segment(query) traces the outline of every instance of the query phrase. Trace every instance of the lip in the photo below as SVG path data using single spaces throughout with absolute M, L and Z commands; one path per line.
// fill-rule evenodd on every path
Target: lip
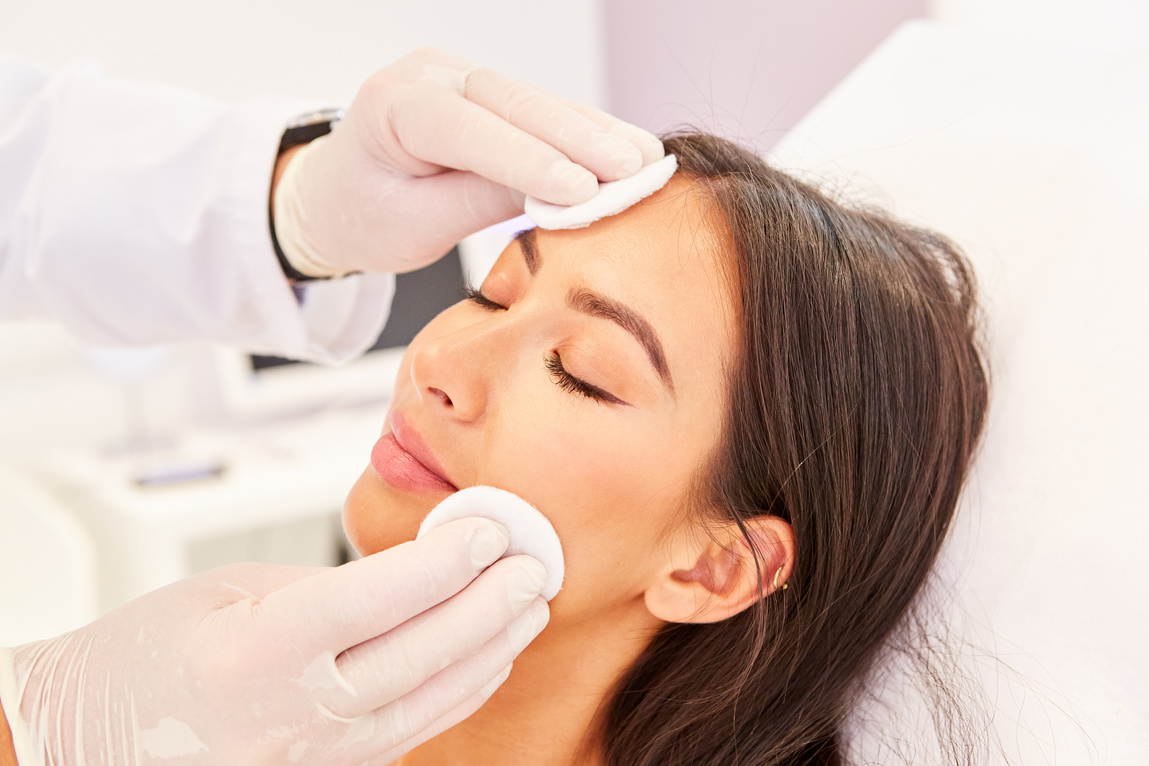
M 422 493 L 430 492 L 457 491 L 458 487 L 447 478 L 441 464 L 419 434 L 400 413 L 393 411 L 389 417 L 390 433 L 385 433 L 374 446 L 371 455 L 371 463 L 376 472 L 388 483 L 397 489 Z

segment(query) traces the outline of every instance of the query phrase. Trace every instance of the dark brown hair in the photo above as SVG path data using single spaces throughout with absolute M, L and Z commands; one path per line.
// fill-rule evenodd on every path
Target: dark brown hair
M 922 590 L 948 530 L 985 417 L 988 380 L 977 342 L 974 281 L 968 264 L 952 244 L 936 234 L 896 222 L 882 214 L 844 206 L 727 141 L 701 134 L 676 134 L 665 139 L 667 152 L 678 156 L 680 174 L 705 188 L 733 242 L 741 338 L 731 369 L 726 435 L 700 482 L 709 507 L 722 508 L 745 532 L 744 519 L 769 513 L 787 519 L 793 527 L 797 552 L 788 590 L 775 592 L 734 618 L 714 624 L 674 624 L 664 627 L 625 676 L 602 710 L 600 737 L 610 766 L 781 764 L 840 764 L 843 759 L 842 728 L 862 681 Z

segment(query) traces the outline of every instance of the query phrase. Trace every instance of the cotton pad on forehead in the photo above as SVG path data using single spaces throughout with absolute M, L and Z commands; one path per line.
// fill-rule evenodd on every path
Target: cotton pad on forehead
M 645 167 L 629 178 L 600 184 L 597 194 L 586 202 L 571 206 L 554 205 L 532 197 L 526 197 L 524 211 L 542 229 L 569 229 L 585 227 L 598 220 L 621 212 L 665 186 L 678 167 L 675 155 L 668 155 Z
M 431 530 L 448 522 L 469 517 L 483 517 L 502 523 L 510 533 L 510 544 L 505 556 L 524 554 L 538 559 L 546 568 L 547 578 L 541 595 L 549 601 L 557 594 L 561 587 L 565 572 L 565 565 L 560 541 L 550 521 L 527 502 L 513 493 L 487 486 L 476 486 L 463 489 L 451 495 L 441 502 L 424 518 L 416 537 L 421 537 Z

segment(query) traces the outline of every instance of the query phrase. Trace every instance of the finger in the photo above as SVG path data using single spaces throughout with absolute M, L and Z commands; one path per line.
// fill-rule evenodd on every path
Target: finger
M 344 652 L 336 661 L 338 673 L 355 692 L 347 695 L 343 687 L 331 688 L 326 706 L 338 716 L 355 717 L 380 707 L 412 691 L 442 670 L 478 652 L 491 640 L 505 631 L 538 598 L 546 580 L 546 571 L 538 561 L 528 556 L 514 556 L 496 563 L 460 593 L 387 633 Z
M 407 231 L 396 231 L 387 244 L 387 262 L 379 266 L 380 270 L 404 272 L 423 267 L 450 250 L 463 238 L 496 223 L 513 218 L 523 213 L 523 198 L 522 194 L 487 178 L 465 171 L 448 171 L 437 175 L 413 180 L 406 194 L 392 206 L 392 212 L 398 214 L 402 221 L 404 213 L 413 221 L 417 215 L 428 221 L 428 211 L 434 211 L 433 225 Z
M 270 593 L 306 578 L 328 571 L 331 567 L 293 566 L 246 562 L 228 565 L 198 573 L 187 581 L 208 585 L 208 592 L 219 602 L 215 608 L 224 608 L 238 600 L 250 598 L 262 599 Z
M 510 538 L 504 526 L 483 518 L 468 518 L 434 529 L 424 537 L 304 579 L 269 594 L 260 604 L 259 619 L 265 630 L 275 636 L 291 636 L 303 653 L 339 652 L 387 632 L 459 592 L 505 552 Z
M 385 753 L 379 754 L 366 761 L 367 766 L 386 766 L 422 744 L 470 717 L 485 703 L 510 675 L 513 666 L 507 666 L 476 693 L 450 711 L 434 721 L 431 725 L 394 748 Z
M 598 190 L 598 180 L 594 173 L 573 162 L 556 148 L 508 123 L 482 107 L 465 99 L 456 92 L 429 81 L 414 88 L 393 103 L 391 121 L 392 129 L 403 150 L 420 160 L 449 168 L 474 172 L 505 186 L 556 204 L 570 205 L 589 200 Z
M 572 160 L 592 171 L 601 181 L 612 181 L 631 176 L 643 166 L 643 157 L 637 146 L 624 138 L 611 132 L 550 94 L 487 69 L 477 69 L 469 73 L 465 87 L 466 99 L 493 113 L 503 120 L 556 148 Z
M 364 743 L 365 751 L 361 757 L 366 758 L 402 743 L 433 726 L 444 716 L 449 714 L 477 693 L 493 693 L 488 684 L 498 686 L 501 673 L 543 628 L 550 616 L 545 600 L 540 597 L 506 630 L 486 643 L 479 652 L 443 670 L 407 695 L 368 714 L 374 718 L 374 730 L 378 737 Z
M 656 161 L 665 156 L 665 150 L 661 141 L 648 131 L 626 122 L 591 106 L 563 98 L 563 103 L 567 106 L 611 133 L 628 141 L 641 151 L 644 166 Z
M 432 47 L 422 47 L 412 52 L 396 63 L 418 65 L 424 72 L 429 67 L 440 67 L 464 72 L 477 68 L 472 62 L 449 53 Z

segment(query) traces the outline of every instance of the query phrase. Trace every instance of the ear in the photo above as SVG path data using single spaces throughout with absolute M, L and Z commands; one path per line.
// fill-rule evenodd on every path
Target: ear
M 760 574 L 750 547 L 738 526 L 732 521 L 704 529 L 694 525 L 686 528 L 672 541 L 666 564 L 643 594 L 647 608 L 655 617 L 668 622 L 691 623 L 707 623 L 720 621 L 740 613 L 766 595 L 783 588 L 793 568 L 795 549 L 793 532 L 789 523 L 778 516 L 756 516 L 744 522 L 758 551 Z

